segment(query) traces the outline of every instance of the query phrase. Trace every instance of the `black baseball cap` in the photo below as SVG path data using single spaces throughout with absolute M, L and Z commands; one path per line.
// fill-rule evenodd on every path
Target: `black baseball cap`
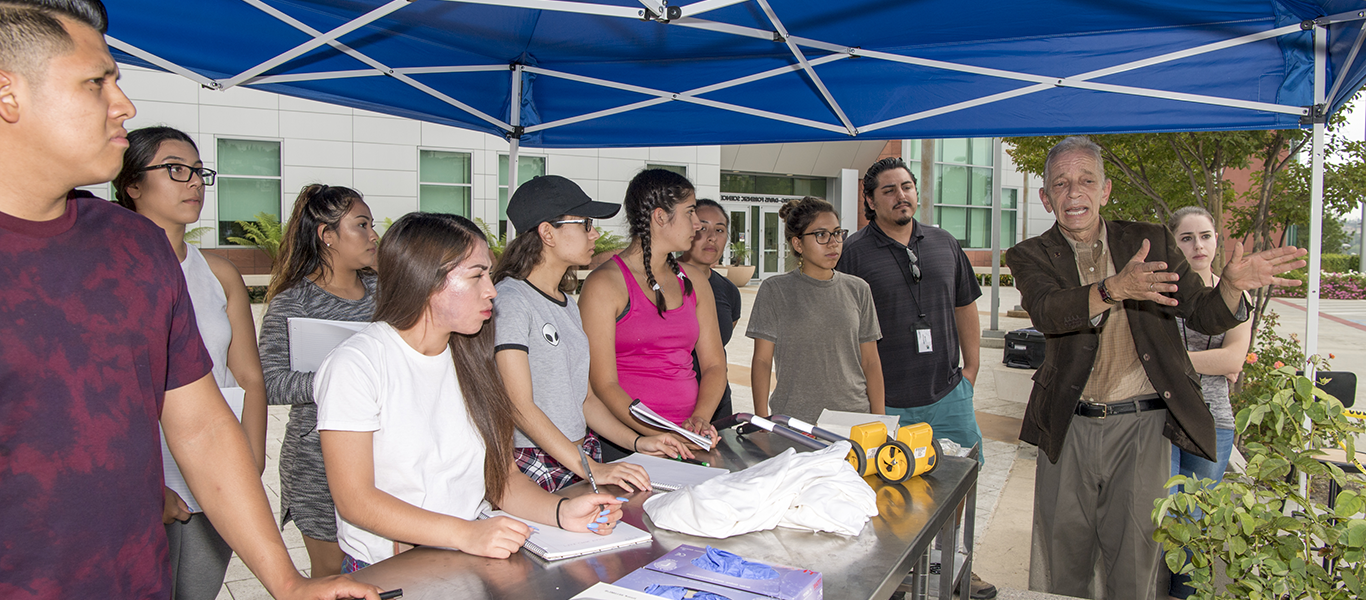
M 570 215 L 601 219 L 610 218 L 619 212 L 621 205 L 594 201 L 576 184 L 563 176 L 547 175 L 534 178 L 518 187 L 508 203 L 506 214 L 513 224 L 519 236 L 533 230 L 541 223 L 549 221 L 563 215 Z

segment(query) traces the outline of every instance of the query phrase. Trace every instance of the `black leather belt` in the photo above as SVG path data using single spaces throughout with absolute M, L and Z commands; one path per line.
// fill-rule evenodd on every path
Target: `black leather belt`
M 1094 403 L 1083 400 L 1076 405 L 1075 414 L 1080 416 L 1103 419 L 1110 416 L 1135 413 L 1166 408 L 1165 401 L 1155 394 L 1138 397 L 1121 402 L 1111 403 Z

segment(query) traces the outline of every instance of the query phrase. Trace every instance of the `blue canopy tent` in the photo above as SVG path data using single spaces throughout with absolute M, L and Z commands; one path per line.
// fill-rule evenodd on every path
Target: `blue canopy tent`
M 1226 0 L 1199 2 L 1168 0 L 917 1 L 699 0 L 672 5 L 663 0 L 207 0 L 172 6 L 151 0 L 111 0 L 109 42 L 119 61 L 173 71 L 214 90 L 242 86 L 492 133 L 509 138 L 514 185 L 517 148 L 688 145 L 822 141 L 855 138 L 891 139 L 1315 127 L 1314 188 L 1309 311 L 1317 315 L 1323 123 L 1365 80 L 1366 2 L 1343 0 Z M 1317 322 L 1309 318 L 1306 353 L 1316 350 Z

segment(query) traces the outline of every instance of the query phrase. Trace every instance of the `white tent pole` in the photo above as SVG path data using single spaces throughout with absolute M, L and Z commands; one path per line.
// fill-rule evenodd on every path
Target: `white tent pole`
M 620 83 L 593 77 L 589 77 L 529 66 L 524 69 L 533 73 L 616 89 L 707 106 L 723 110 L 790 123 L 843 134 L 849 133 L 844 127 L 743 106 L 700 98 L 629 84 Z
M 1002 138 L 994 137 L 992 140 L 993 150 L 992 199 L 991 252 L 992 285 L 990 331 L 999 331 L 1000 285 L 1001 230 L 1002 208 L 1002 201 L 1003 149 Z
M 638 19 L 644 16 L 645 10 L 627 7 L 558 0 L 447 0 L 445 1 L 469 4 L 492 5 L 533 10 L 542 10 L 634 19 Z
M 257 65 L 221 83 L 222 89 L 230 88 L 311 51 L 344 35 L 352 32 L 409 5 L 410 0 L 390 0 L 392 1 L 324 34 L 318 35 L 311 40 L 275 57 Z
M 185 77 L 207 88 L 217 89 L 220 84 L 191 70 L 177 64 L 106 34 L 105 38 L 107 45 L 137 57 L 168 71 Z
M 511 92 L 510 121 L 514 124 L 513 131 L 509 132 L 509 154 L 507 190 L 507 197 L 509 201 L 517 188 L 520 138 L 522 134 L 521 117 L 523 66 L 519 64 L 514 64 L 511 69 Z M 515 236 L 515 229 L 510 219 L 508 219 L 505 234 L 506 240 L 510 242 Z
M 858 132 L 842 108 L 817 74 L 802 51 L 790 37 L 789 33 L 766 0 L 756 0 L 767 17 L 777 30 L 782 39 L 827 103 L 847 130 L 850 136 L 856 136 Z
M 1315 27 L 1314 32 L 1315 54 L 1314 99 L 1317 110 L 1313 124 L 1311 204 L 1308 267 L 1308 281 L 1306 299 L 1306 325 L 1304 351 L 1307 360 L 1317 353 L 1319 304 L 1320 296 L 1322 237 L 1322 221 L 1324 186 L 1326 98 L 1327 31 L 1325 27 Z M 1305 366 L 1305 372 L 1312 377 L 1314 369 L 1312 363 Z
M 1343 73 L 1349 72 L 1359 54 L 1364 41 L 1366 41 L 1366 27 L 1363 27 L 1357 37 L 1347 58 L 1338 72 Z M 1347 81 L 1348 77 L 1338 77 L 1334 84 L 1333 88 L 1327 93 L 1326 98 L 1335 98 L 1342 85 Z
M 667 98 L 660 97 L 651 100 L 647 100 L 535 125 L 526 127 L 526 133 L 548 129 L 645 108 L 672 101 L 673 97 Z M 679 96 L 694 96 L 801 70 L 801 65 L 789 65 L 711 85 L 693 89 L 677 94 Z M 815 66 L 851 57 L 848 54 L 831 55 L 810 61 L 811 66 Z
M 410 69 L 393 69 L 378 61 L 335 40 L 331 40 L 326 43 L 341 52 L 376 69 L 380 73 L 388 75 L 438 99 L 494 125 L 507 131 L 511 126 L 476 109 L 413 79 L 406 72 Z M 322 36 L 321 32 L 267 4 L 262 0 L 243 0 L 244 2 L 311 36 Z M 477 66 L 476 69 L 483 70 L 488 66 Z M 500 65 L 495 68 L 500 70 L 507 67 Z M 215 89 L 220 85 L 215 82 Z
M 1314 66 L 1313 89 L 1315 103 L 1312 136 L 1312 157 L 1311 204 L 1308 265 L 1308 281 L 1306 295 L 1306 325 L 1303 349 L 1305 358 L 1303 372 L 1312 381 L 1316 380 L 1316 365 L 1313 359 L 1317 352 L 1322 241 L 1322 226 L 1325 128 L 1327 106 L 1325 102 L 1327 53 L 1327 29 L 1323 26 L 1315 26 L 1314 31 Z M 1308 497 L 1307 475 L 1302 469 L 1299 474 L 1300 494 Z M 1313 427 L 1310 418 L 1306 416 L 1303 423 L 1306 428 Z

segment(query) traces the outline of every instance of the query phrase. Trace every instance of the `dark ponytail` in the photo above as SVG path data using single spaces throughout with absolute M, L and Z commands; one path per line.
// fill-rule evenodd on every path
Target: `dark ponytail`
M 640 240 L 646 279 L 655 295 L 655 302 L 658 314 L 663 317 L 666 301 L 651 267 L 651 217 L 655 209 L 660 208 L 673 215 L 675 205 L 694 194 L 695 188 L 683 175 L 663 169 L 647 169 L 636 175 L 628 185 L 624 205 L 631 236 Z M 681 268 L 671 253 L 665 260 L 676 277 L 681 274 Z M 691 281 L 684 277 L 684 296 L 694 293 Z
M 302 189 L 295 203 L 281 240 L 267 293 L 267 300 L 296 285 L 306 277 L 320 271 L 330 277 L 331 267 L 326 248 L 318 233 L 318 225 L 324 225 L 326 231 L 335 231 L 355 201 L 363 200 L 359 192 L 345 187 L 311 184 Z M 368 268 L 362 272 L 374 272 Z

